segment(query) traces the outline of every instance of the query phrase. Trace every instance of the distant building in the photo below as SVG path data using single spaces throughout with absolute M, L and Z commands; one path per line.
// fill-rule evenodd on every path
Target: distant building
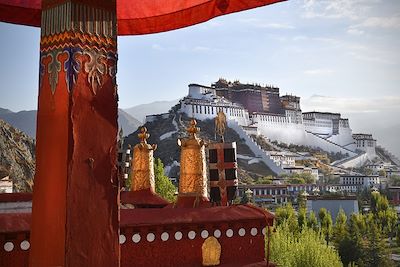
M 303 121 L 306 129 L 314 133 L 319 135 L 328 137 L 339 134 L 339 123 L 341 119 L 341 115 L 339 113 L 317 112 L 307 112 L 303 113 Z
M 356 149 L 366 152 L 366 153 L 371 155 L 370 157 L 371 159 L 376 156 L 376 150 L 375 152 L 376 143 L 376 139 L 373 139 L 372 134 L 368 134 L 361 133 L 357 134 L 353 134 L 352 136 L 356 141 Z
M 271 184 L 265 184 L 243 185 L 238 185 L 238 194 L 241 198 L 249 188 L 252 192 L 254 201 L 257 205 L 261 206 L 269 204 L 284 204 L 291 200 L 291 201 L 295 201 L 300 193 L 305 192 L 308 194 L 314 194 L 319 192 L 319 187 L 315 184 L 292 184 L 276 183 Z
M 325 208 L 331 214 L 333 222 L 335 222 L 338 213 L 340 209 L 344 209 L 343 210 L 348 218 L 349 218 L 352 213 L 358 214 L 359 212 L 358 202 L 356 196 L 308 196 L 306 204 L 307 210 L 308 213 L 312 211 L 318 216 L 318 213 L 321 208 Z
M 247 189 L 251 189 L 254 201 L 257 205 L 262 206 L 268 204 L 283 204 L 288 202 L 289 194 L 288 196 L 287 185 L 283 184 L 257 184 L 253 185 L 238 185 L 238 193 L 239 197 L 243 197 Z
M 284 167 L 282 168 L 289 167 L 294 167 L 295 165 L 295 161 L 297 157 L 297 155 L 293 153 L 289 152 L 273 151 L 268 151 L 268 153 L 275 163 L 279 166 Z
M 348 184 L 350 185 L 336 184 L 330 184 L 325 186 L 325 191 L 333 193 L 339 192 L 348 193 L 354 193 L 354 194 L 360 191 L 361 189 L 362 188 L 358 185 L 354 185 Z
M 395 165 L 391 163 L 387 162 L 378 162 L 376 163 L 371 163 L 365 166 L 368 169 L 372 170 L 373 174 L 378 174 L 382 171 L 384 171 L 386 174 L 387 179 L 393 175 L 400 175 L 400 168 Z
M 342 185 L 353 185 L 359 187 L 366 188 L 375 187 L 379 187 L 381 183 L 381 181 L 379 175 L 364 175 L 358 174 L 354 175 L 348 174 L 341 174 L 340 177 L 339 184 Z

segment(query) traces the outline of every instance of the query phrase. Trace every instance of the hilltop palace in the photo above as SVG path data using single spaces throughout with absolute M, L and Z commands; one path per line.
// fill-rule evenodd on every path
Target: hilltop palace
M 280 96 L 279 88 L 271 86 L 263 86 L 255 84 L 243 84 L 237 81 L 229 82 L 224 79 L 220 79 L 210 87 L 196 84 L 189 84 L 189 94 L 179 101 L 179 112 L 184 113 L 188 116 L 200 120 L 213 119 L 220 109 L 226 114 L 230 127 L 244 131 L 248 134 L 262 135 L 271 141 L 276 141 L 288 144 L 302 145 L 322 149 L 327 152 L 342 153 L 348 157 L 336 164 L 341 167 L 359 167 L 376 157 L 375 147 L 376 141 L 371 134 L 353 134 L 347 118 L 342 118 L 340 113 L 318 112 L 302 112 L 300 104 L 300 97 L 289 95 Z

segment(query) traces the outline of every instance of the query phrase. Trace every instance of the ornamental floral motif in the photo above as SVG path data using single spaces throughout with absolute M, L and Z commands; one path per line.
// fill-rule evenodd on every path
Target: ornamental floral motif
M 64 64 L 64 70 L 66 74 L 66 78 L 67 88 L 69 92 L 71 92 L 75 83 L 76 83 L 77 77 L 81 68 L 81 62 L 75 57 L 79 54 L 82 54 L 82 50 L 79 48 L 69 48 L 64 51 L 68 54 L 68 57 Z
M 61 70 L 61 64 L 59 60 L 58 62 L 58 57 L 62 52 L 62 51 L 58 49 L 51 50 L 48 55 L 52 56 L 51 57 L 51 61 L 48 66 L 49 81 L 51 89 L 52 94 L 54 95 L 58 82 L 58 79 L 59 73 Z
M 89 56 L 89 61 L 85 63 L 84 68 L 85 72 L 88 73 L 88 81 L 91 86 L 93 94 L 96 95 L 98 89 L 102 84 L 102 77 L 106 72 L 106 65 L 105 63 L 106 57 L 105 55 L 93 50 L 86 50 L 82 53 Z
M 112 82 L 116 85 L 116 75 L 117 69 L 116 65 L 117 61 L 117 56 L 114 52 L 102 53 L 101 51 L 93 50 L 87 50 L 77 47 L 71 47 L 63 49 L 54 49 L 47 52 L 42 52 L 39 67 L 40 76 L 39 79 L 39 86 L 42 87 L 43 77 L 46 71 L 49 75 L 49 81 L 52 94 L 54 95 L 58 85 L 59 73 L 62 68 L 62 64 L 59 60 L 58 56 L 65 53 L 68 56 L 63 64 L 63 69 L 65 73 L 65 80 L 68 92 L 72 91 L 83 65 L 83 69 L 88 75 L 88 81 L 91 86 L 92 93 L 96 95 L 98 89 L 103 83 L 105 74 L 112 78 Z M 79 56 L 80 55 L 88 55 L 88 60 L 83 63 Z M 44 63 L 44 59 L 50 56 L 51 58 L 50 63 L 46 66 Z M 108 60 L 113 62 L 108 67 L 107 64 Z

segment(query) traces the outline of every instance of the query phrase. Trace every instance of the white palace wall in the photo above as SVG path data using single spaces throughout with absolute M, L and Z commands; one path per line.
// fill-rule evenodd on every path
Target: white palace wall
M 340 152 L 344 154 L 348 153 L 351 156 L 355 156 L 355 146 L 352 132 L 347 119 L 341 119 L 339 125 L 339 134 L 332 135 L 333 127 L 332 120 L 326 119 L 311 119 L 303 118 L 301 111 L 286 111 L 286 115 L 277 115 L 271 114 L 255 113 L 250 116 L 247 110 L 242 107 L 223 98 L 217 97 L 213 88 L 193 84 L 189 86 L 189 96 L 181 100 L 181 105 L 180 112 L 184 113 L 188 116 L 199 120 L 214 119 L 220 109 L 224 112 L 228 121 L 234 122 L 243 127 L 250 126 L 256 126 L 259 133 L 272 140 L 289 144 L 295 144 L 308 146 L 318 148 L 335 153 Z
M 200 120 L 213 119 L 215 118 L 219 110 L 222 110 L 226 116 L 228 121 L 232 120 L 236 122 L 241 126 L 245 126 L 249 125 L 249 116 L 247 111 L 243 109 L 236 107 L 232 107 L 224 105 L 197 103 L 199 104 L 191 103 L 186 103 L 182 102 L 181 109 L 180 111 L 186 114 L 190 117 Z
M 331 143 L 324 139 L 306 131 L 303 124 L 287 123 L 283 122 L 261 121 L 253 118 L 253 121 L 256 122 L 260 133 L 268 138 L 273 141 L 284 142 L 282 143 L 291 144 L 303 145 L 316 148 L 320 148 L 326 151 L 333 152 L 335 153 L 340 152 L 344 154 L 348 153 L 350 157 L 357 154 L 344 148 L 337 144 Z M 343 137 L 343 139 L 347 139 L 349 137 Z

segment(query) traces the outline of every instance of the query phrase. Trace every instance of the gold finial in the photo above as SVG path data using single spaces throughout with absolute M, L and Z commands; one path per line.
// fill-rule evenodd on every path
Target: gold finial
M 224 135 L 226 128 L 227 123 L 227 119 L 226 116 L 222 110 L 220 110 L 217 114 L 217 115 L 215 119 L 215 131 L 216 135 L 219 135 L 222 142 L 224 141 Z
M 143 126 L 143 127 L 140 128 L 140 133 L 138 135 L 139 138 L 141 143 L 143 143 L 147 144 L 147 140 L 150 136 L 151 135 L 147 133 L 147 128 Z
M 136 191 L 144 189 L 149 189 L 154 192 L 155 188 L 155 182 L 153 160 L 153 152 L 157 147 L 157 145 L 151 145 L 147 143 L 147 139 L 148 139 L 150 135 L 147 131 L 146 127 L 140 127 L 140 132 L 138 136 L 140 140 L 140 143 L 134 146 L 133 150 L 132 167 L 131 171 L 132 183 L 131 190 Z
M 196 134 L 200 131 L 200 128 L 195 126 L 197 125 L 197 121 L 194 119 L 193 118 L 190 122 L 190 126 L 187 128 L 187 132 L 188 132 L 190 137 L 192 138 L 196 138 Z
M 192 119 L 190 125 L 187 129 L 189 136 L 178 140 L 178 145 L 181 146 L 180 169 L 179 196 L 194 196 L 207 198 L 207 178 L 206 173 L 205 150 L 205 146 L 204 141 L 195 135 L 201 130 L 196 126 L 197 124 L 196 120 Z

